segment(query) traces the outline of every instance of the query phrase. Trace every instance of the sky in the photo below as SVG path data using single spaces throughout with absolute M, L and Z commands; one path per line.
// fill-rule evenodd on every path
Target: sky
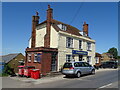
M 83 23 L 85 20 L 88 25 L 89 23 L 89 35 L 92 39 L 96 40 L 96 52 L 100 53 L 101 54 L 108 51 L 109 48 L 116 47 L 117 49 L 118 45 L 118 3 L 114 2 L 70 2 L 62 2 L 64 3 L 56 2 L 51 3 L 49 2 L 3 2 L 2 5 L 2 51 L 1 55 L 5 55 L 11 53 L 21 53 L 25 54 L 25 48 L 29 47 L 28 46 L 28 41 L 31 35 L 32 25 L 32 16 L 36 14 L 35 13 L 37 10 L 39 13 L 40 18 L 40 22 L 46 20 L 46 15 L 47 5 L 50 4 L 53 9 L 53 18 L 57 20 L 73 26 L 81 30 L 82 30 Z

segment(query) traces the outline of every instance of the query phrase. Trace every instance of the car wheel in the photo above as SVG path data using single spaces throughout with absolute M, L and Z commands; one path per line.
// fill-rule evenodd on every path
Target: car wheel
M 93 75 L 95 74 L 95 70 L 93 69 L 91 72 L 92 76 Z
M 80 72 L 77 72 L 76 77 L 79 78 L 80 78 L 81 74 Z

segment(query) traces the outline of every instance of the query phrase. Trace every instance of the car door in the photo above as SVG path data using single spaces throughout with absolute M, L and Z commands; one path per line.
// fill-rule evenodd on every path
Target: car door
M 77 71 L 81 70 L 80 69 L 79 64 L 80 63 L 76 62 L 74 64 L 74 72 L 77 73 Z
M 84 62 L 84 67 L 85 67 L 84 71 L 85 69 L 85 74 L 86 74 L 90 73 L 91 69 L 90 65 L 88 63 Z
M 80 69 L 82 74 L 86 74 L 87 69 L 84 63 L 85 62 L 80 62 L 79 65 Z

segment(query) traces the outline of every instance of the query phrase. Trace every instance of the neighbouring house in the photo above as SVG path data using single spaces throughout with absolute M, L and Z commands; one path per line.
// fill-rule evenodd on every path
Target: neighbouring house
M 2 58 L 2 62 L 9 65 L 11 69 L 12 68 L 13 68 L 15 73 L 19 72 L 18 71 L 18 66 L 22 64 L 23 65 L 25 60 L 25 56 L 24 55 L 20 53 L 15 53 L 17 54 L 11 54 L 0 56 Z
M 96 61 L 95 66 L 100 66 L 101 64 L 101 59 L 102 57 L 100 53 L 95 53 L 95 59 Z
M 102 62 L 106 61 L 110 61 L 113 60 L 113 55 L 109 53 L 105 53 L 101 54 L 102 58 L 101 57 Z
M 95 40 L 91 39 L 89 36 L 88 27 L 88 23 L 87 25 L 85 21 L 83 25 L 83 30 L 80 30 L 76 28 L 75 27 L 53 19 L 53 9 L 48 5 L 47 13 L 47 17 L 46 20 L 40 23 L 39 22 L 39 18 L 38 13 L 37 11 L 35 16 L 32 16 L 32 32 L 31 36 L 29 40 L 29 47 L 26 48 L 26 58 L 25 65 L 32 66 L 36 66 L 34 67 L 40 69 L 41 73 L 41 74 L 46 75 L 46 73 L 53 71 L 60 71 L 61 69 L 61 68 L 65 62 L 76 61 L 85 61 L 91 64 L 91 65 L 95 65 Z

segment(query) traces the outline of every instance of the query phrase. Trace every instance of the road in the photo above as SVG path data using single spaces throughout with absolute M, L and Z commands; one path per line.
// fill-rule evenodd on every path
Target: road
M 64 75 L 58 80 L 53 81 L 55 80 L 51 81 L 53 82 L 37 83 L 38 84 L 32 83 L 26 83 L 22 81 L 16 80 L 14 80 L 8 77 L 4 78 L 3 79 L 3 83 L 2 81 L 3 87 L 4 88 L 97 88 L 98 90 L 102 88 L 118 88 L 118 70 L 116 69 L 113 69 L 109 70 L 103 70 L 98 72 L 97 71 L 95 75 L 86 75 L 79 78 L 73 78 L 75 77 L 66 78 Z
M 63 77 L 64 79 L 57 81 L 49 83 L 45 83 L 32 86 L 31 88 L 99 88 L 97 89 L 102 88 L 118 88 L 118 70 L 111 70 L 107 71 L 104 71 L 98 72 L 94 75 L 91 75 L 83 76 L 80 78 L 67 78 Z

